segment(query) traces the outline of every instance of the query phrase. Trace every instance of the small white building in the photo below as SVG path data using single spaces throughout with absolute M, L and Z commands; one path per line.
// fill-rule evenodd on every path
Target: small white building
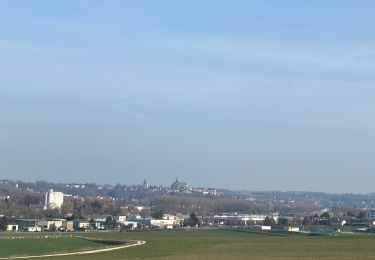
M 126 221 L 127 217 L 128 216 L 114 216 L 114 220 L 117 222 L 122 222 Z
M 284 230 L 290 232 L 299 232 L 300 230 L 300 228 L 298 227 L 294 227 L 288 226 L 290 227 L 285 227 Z
M 7 231 L 18 231 L 18 225 L 8 224 L 7 227 Z
M 265 225 L 261 226 L 261 230 L 271 230 L 271 226 L 263 226 Z
M 139 227 L 138 226 L 138 222 L 134 221 L 125 221 L 121 223 L 125 225 L 125 226 L 132 225 L 132 229 Z
M 38 232 L 42 231 L 41 227 L 36 226 L 34 227 L 28 227 L 27 226 L 26 231 L 31 232 Z

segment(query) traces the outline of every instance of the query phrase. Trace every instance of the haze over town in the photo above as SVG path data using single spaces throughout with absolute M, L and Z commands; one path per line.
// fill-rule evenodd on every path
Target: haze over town
M 119 183 L 141 183 L 144 178 L 156 185 L 168 183 L 178 176 L 193 186 L 254 190 L 290 190 L 323 191 L 331 193 L 373 193 L 375 161 L 373 157 L 375 144 L 374 70 L 375 66 L 375 21 L 373 17 L 375 1 L 294 1 L 188 1 L 114 1 L 108 6 L 105 1 L 72 1 L 45 1 L 0 1 L 0 174 L 2 179 L 29 181 Z

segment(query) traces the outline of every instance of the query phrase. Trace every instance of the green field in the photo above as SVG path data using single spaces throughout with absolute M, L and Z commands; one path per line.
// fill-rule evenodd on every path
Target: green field
M 21 239 L 19 238 L 21 235 L 19 235 L 14 239 L 0 239 L 0 257 L 16 256 L 49 254 L 57 252 L 74 252 L 82 250 L 87 250 L 91 249 L 102 248 L 106 246 L 105 244 L 86 240 L 82 238 L 74 237 L 45 238 L 34 238 L 30 235 L 22 235 L 23 238 Z
M 85 255 L 60 257 L 56 259 L 127 259 L 213 259 L 217 260 L 224 259 L 346 259 L 375 259 L 375 237 L 364 235 L 342 236 L 316 236 L 292 235 L 281 232 L 261 232 L 249 230 L 199 230 L 177 231 L 133 232 L 121 232 L 85 233 L 85 236 L 116 239 L 136 239 L 148 241 L 145 245 L 92 255 Z M 93 242 L 68 237 L 51 240 L 49 247 L 62 251 L 91 246 L 98 246 Z M 0 240 L 1 256 L 12 254 L 12 250 L 19 250 L 23 241 L 9 240 Z M 44 250 L 47 245 L 42 242 L 37 242 L 40 249 L 36 249 L 34 243 L 23 245 L 23 253 L 35 254 Z M 4 245 L 8 249 L 3 251 Z

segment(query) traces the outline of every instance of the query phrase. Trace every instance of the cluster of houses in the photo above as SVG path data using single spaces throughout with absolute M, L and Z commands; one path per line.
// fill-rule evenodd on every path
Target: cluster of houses
M 66 227 L 73 229 L 72 224 L 74 224 L 69 222 L 71 221 L 67 221 L 64 219 L 51 219 L 47 220 L 29 219 L 15 219 L 10 222 L 12 223 L 7 224 L 7 231 L 26 231 L 30 232 L 51 231 L 55 231 L 58 229 L 62 229 L 63 227 L 68 228 Z
M 112 228 L 117 229 L 121 227 L 126 227 L 130 229 L 140 228 L 145 229 L 172 229 L 184 225 L 184 221 L 190 217 L 189 215 L 175 214 L 165 214 L 159 219 L 149 217 L 143 218 L 139 215 L 125 216 L 111 216 L 89 217 L 82 219 L 69 220 L 63 219 L 50 219 L 46 220 L 28 219 L 15 219 L 7 227 L 7 231 L 27 231 L 31 232 L 46 231 L 67 231 L 104 230 Z M 259 227 L 264 230 L 268 230 L 272 228 L 264 224 L 265 218 L 273 218 L 276 222 L 279 216 L 276 212 L 269 214 L 235 214 L 231 215 L 225 214 L 208 217 L 197 216 L 201 224 L 209 226 L 245 226 L 252 225 L 256 227 Z
M 139 215 L 117 216 L 88 216 L 84 219 L 72 219 L 68 217 L 65 219 L 13 219 L 6 227 L 6 231 L 27 231 L 31 232 L 50 231 L 72 231 L 76 230 L 83 231 L 88 230 L 125 229 L 133 229 L 137 228 L 148 229 L 158 228 L 159 229 L 172 229 L 186 224 L 185 221 L 191 216 L 180 214 L 165 214 L 158 219 L 149 217 L 143 218 Z M 287 225 L 302 226 L 303 220 L 307 217 L 305 213 L 297 214 L 281 214 L 277 213 L 257 214 L 234 214 L 223 214 L 206 217 L 196 216 L 201 224 L 207 226 L 247 226 L 258 227 L 264 230 L 270 230 L 272 225 L 280 221 L 287 231 L 293 232 L 297 232 L 298 227 L 289 227 Z M 353 217 L 339 218 L 330 218 L 328 213 L 328 218 L 318 219 L 317 224 L 325 223 L 326 225 L 339 226 L 349 225 L 354 226 L 362 226 L 375 227 L 375 209 L 367 209 L 365 212 L 365 219 L 361 219 Z M 217 196 L 220 194 L 213 188 L 189 188 L 185 182 L 181 182 L 178 178 L 172 184 L 169 190 L 176 192 L 198 192 L 207 195 Z M 57 192 L 50 189 L 45 195 L 45 202 L 44 209 L 61 209 L 66 195 L 61 192 Z M 144 189 L 150 189 L 149 185 L 145 179 L 143 186 Z
M 144 228 L 172 229 L 179 226 L 183 225 L 184 219 L 189 216 L 179 215 L 164 214 L 162 218 L 158 219 L 152 218 L 142 218 L 139 216 L 133 216 L 131 219 L 126 216 L 112 216 L 90 217 L 83 219 L 73 219 L 75 220 L 59 219 L 16 219 L 12 220 L 7 226 L 7 231 L 26 231 L 30 232 L 51 231 L 58 231 L 62 232 L 94 230 L 105 230 L 111 228 L 118 229 L 121 227 L 128 227 L 129 229 L 133 229 L 141 227 Z
M 149 217 L 142 218 L 140 215 L 116 216 L 88 216 L 84 219 L 39 219 L 15 219 L 7 225 L 7 231 L 27 231 L 31 232 L 48 231 L 78 231 L 95 230 L 118 229 L 124 228 L 129 230 L 136 229 L 171 229 L 183 226 L 185 222 L 191 216 L 180 214 L 164 214 L 160 219 Z M 293 220 L 298 219 L 302 220 L 302 216 L 289 216 L 277 213 L 261 214 L 233 214 L 221 214 L 208 217 L 196 216 L 201 224 L 207 226 L 243 226 L 247 227 L 250 226 L 264 230 L 271 230 L 272 223 L 266 220 L 271 220 L 275 223 L 283 222 L 281 220 L 287 220 L 283 225 L 285 230 L 292 232 L 299 232 L 301 224 L 298 224 L 293 227 Z M 331 218 L 329 225 L 338 227 L 351 224 L 348 220 Z M 375 210 L 370 210 L 367 217 L 373 219 L 366 222 L 368 227 L 375 226 Z
M 183 225 L 185 219 L 189 217 L 179 214 L 178 215 L 164 214 L 160 219 L 150 218 L 152 217 L 144 218 L 138 215 L 122 216 L 88 216 L 84 219 L 75 219 L 71 220 L 69 216 L 65 219 L 13 219 L 7 226 L 6 231 L 27 231 L 31 232 L 50 231 L 72 231 L 77 230 L 82 231 L 89 230 L 100 230 L 126 228 L 132 229 L 137 228 L 150 228 L 171 229 Z M 61 209 L 64 202 L 64 198 L 65 194 L 50 189 L 45 195 L 45 202 L 44 209 Z M 174 191 L 187 188 L 187 184 L 177 181 L 172 184 Z M 145 180 L 144 185 L 146 189 L 149 186 Z

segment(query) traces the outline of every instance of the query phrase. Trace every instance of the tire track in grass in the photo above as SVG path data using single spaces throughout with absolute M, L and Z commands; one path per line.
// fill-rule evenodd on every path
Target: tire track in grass
M 25 256 L 20 256 L 8 257 L 0 258 L 0 260 L 22 259 L 37 258 L 42 258 L 51 257 L 62 256 L 81 255 L 89 254 L 93 254 L 111 251 L 122 249 L 130 247 L 138 246 L 142 245 L 146 243 L 146 241 L 142 241 L 140 240 L 135 243 L 136 244 L 125 245 L 107 248 L 92 250 L 77 252 L 62 253 L 50 254 L 39 255 Z

